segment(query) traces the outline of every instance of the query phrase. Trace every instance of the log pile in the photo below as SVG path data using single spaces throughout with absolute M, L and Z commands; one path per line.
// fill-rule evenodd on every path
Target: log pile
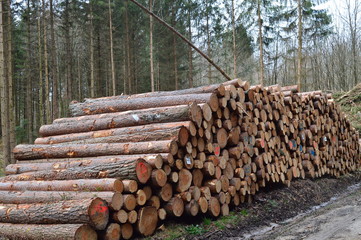
M 298 178 L 317 178 L 327 175 L 336 177 L 355 170 L 360 166 L 360 152 L 359 135 L 330 96 L 319 91 L 298 93 L 297 86 L 250 86 L 248 82 L 237 79 L 225 83 L 183 90 L 91 99 L 87 99 L 82 103 L 73 102 L 70 107 L 73 117 L 57 119 L 51 124 L 40 127 L 40 138 L 36 139 L 34 145 L 19 145 L 13 150 L 18 163 L 6 167 L 6 176 L 0 179 L 0 235 L 15 239 L 20 236 L 26 239 L 128 239 L 136 234 L 144 236 L 152 235 L 161 222 L 170 217 L 205 215 L 215 217 L 229 214 L 230 209 L 250 200 L 263 187 L 277 183 L 282 183 L 289 186 L 292 180 Z

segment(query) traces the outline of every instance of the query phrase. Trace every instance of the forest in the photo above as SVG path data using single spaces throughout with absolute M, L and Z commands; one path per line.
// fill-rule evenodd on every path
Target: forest
M 181 89 L 228 80 L 196 51 L 176 35 L 136 5 L 134 0 L 16 0 L 0 0 L 0 53 L 1 131 L 5 164 L 12 162 L 11 150 L 17 143 L 30 143 L 36 138 L 40 125 L 52 123 L 53 119 L 68 115 L 68 106 L 71 101 L 81 101 L 85 98 Z M 143 5 L 179 32 L 208 56 L 231 78 L 241 78 L 253 84 L 273 85 L 277 84 L 287 85 L 296 84 L 304 91 L 321 89 L 332 92 L 349 90 L 360 81 L 361 40 L 360 35 L 361 2 L 357 0 L 332 1 L 302 0 L 289 1 L 285 0 L 218 0 L 214 1 L 198 0 L 137 0 Z M 331 12 L 322 6 L 327 4 L 335 10 Z M 337 1 L 343 3 L 336 6 Z

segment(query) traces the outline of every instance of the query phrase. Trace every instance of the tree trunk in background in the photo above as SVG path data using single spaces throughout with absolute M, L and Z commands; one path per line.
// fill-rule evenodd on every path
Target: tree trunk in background
M 124 94 L 130 94 L 131 92 L 131 81 L 132 77 L 131 62 L 131 57 L 130 48 L 131 50 L 130 41 L 130 35 L 129 18 L 128 14 L 129 10 L 128 5 L 128 0 L 126 0 L 125 5 L 126 5 L 125 19 L 126 40 L 125 49 L 126 47 L 126 57 L 127 61 L 126 69 L 127 69 L 126 73 L 127 73 L 124 80 L 125 81 L 124 86 Z M 126 85 L 128 85 L 128 89 L 127 90 Z
M 207 53 L 208 57 L 211 57 L 211 45 L 210 32 L 210 28 L 209 17 L 207 13 L 206 18 L 206 27 L 207 43 Z M 208 84 L 211 84 L 212 82 L 212 68 L 211 64 L 208 64 L 208 73 L 207 71 L 208 77 Z
M 232 29 L 233 47 L 233 77 L 236 78 L 237 76 L 237 66 L 236 49 L 236 34 L 235 17 L 235 13 L 234 0 L 232 0 Z
M 45 107 L 46 119 L 46 123 L 50 123 L 51 121 L 51 116 L 50 97 L 50 86 L 49 73 L 48 58 L 47 39 L 47 28 L 46 13 L 45 0 L 42 0 L 43 14 L 43 29 L 44 33 L 43 37 L 44 45 L 44 60 L 45 80 Z
M 51 37 L 50 41 L 51 47 L 51 75 L 53 83 L 52 88 L 52 119 L 60 118 L 59 114 L 58 93 L 58 67 L 56 59 L 56 55 L 57 55 L 55 38 L 54 21 L 54 19 L 53 0 L 49 0 L 50 8 L 50 37 Z
M 78 99 L 83 99 L 82 86 L 83 83 L 82 82 L 81 66 L 80 63 L 80 57 L 78 54 L 77 59 L 77 73 L 78 77 L 77 75 L 78 81 Z
M 174 63 L 173 61 L 174 67 L 174 72 L 175 86 L 175 90 L 178 90 L 179 86 L 178 79 L 178 71 L 177 54 L 177 41 L 176 37 L 177 37 L 175 33 L 173 33 L 173 55 Z M 176 23 L 175 7 L 176 6 L 173 6 L 172 11 L 173 23 L 173 27 L 175 27 Z
M 297 59 L 297 83 L 299 91 L 301 91 L 302 83 L 302 37 L 303 28 L 302 25 L 302 0 L 297 0 L 298 7 L 297 5 L 298 11 L 298 40 Z
M 151 91 L 153 92 L 155 91 L 154 86 L 154 69 L 153 52 L 153 17 L 151 16 L 149 16 L 150 20 L 150 37 L 149 35 L 150 41 L 150 67 L 151 87 Z M 149 9 L 152 13 L 153 9 L 153 0 L 149 0 Z
M 264 67 L 263 50 L 263 42 L 262 27 L 263 25 L 261 17 L 261 0 L 258 0 L 257 3 L 257 9 L 258 21 L 259 39 L 259 43 L 260 61 L 259 59 L 260 65 L 260 73 L 259 80 L 261 85 L 264 85 Z
M 357 60 L 358 56 L 357 51 L 358 39 L 357 33 L 358 35 L 359 28 L 357 24 L 359 20 L 359 15 L 361 10 L 359 1 L 355 1 L 353 7 L 351 1 L 349 0 L 346 1 L 347 13 L 347 19 L 346 21 L 349 28 L 351 40 L 352 61 L 352 72 L 353 84 L 354 86 L 358 84 L 359 83 L 358 78 L 358 67 Z
M 193 57 L 192 48 L 190 45 L 188 48 L 188 61 L 189 69 L 188 76 L 189 88 L 193 88 Z M 192 36 L 191 19 L 191 6 L 189 6 L 188 14 L 187 13 L 188 21 L 188 29 L 189 41 L 192 41 Z M 188 3 L 190 5 L 191 2 L 189 0 Z
M 31 56 L 31 36 L 30 38 L 31 31 L 30 10 L 31 12 L 30 4 L 30 0 L 27 0 L 27 58 L 26 65 L 27 69 L 26 88 L 26 96 L 25 111 L 25 115 L 27 122 L 26 121 L 27 136 L 27 140 L 29 144 L 33 141 L 32 120 L 32 90 L 33 86 L 32 85 Z
M 116 86 L 115 71 L 114 56 L 113 37 L 113 32 L 112 17 L 111 2 L 112 1 L 108 0 L 109 19 L 109 26 L 110 44 L 110 52 L 111 70 L 112 89 L 112 93 L 114 97 L 116 94 Z
M 43 75 L 42 56 L 43 52 L 42 51 L 41 29 L 41 19 L 39 16 L 38 21 L 38 27 L 37 25 L 38 31 L 38 46 L 39 70 L 39 97 L 38 101 L 39 111 L 39 124 L 40 126 L 44 124 L 44 103 L 43 82 Z
M 90 3 L 90 47 L 90 69 L 90 95 L 93 99 L 95 96 L 95 81 L 94 70 L 95 72 L 94 65 L 94 48 L 93 50 L 94 41 L 93 16 L 92 0 Z
M 6 166 L 11 163 L 10 158 L 10 141 L 9 133 L 8 128 L 9 130 L 8 111 L 9 105 L 7 77 L 6 61 L 5 56 L 6 56 L 5 52 L 6 38 L 5 25 L 6 14 L 4 13 L 6 8 L 4 2 L 5 1 L 0 1 L 0 81 L 1 103 L 1 117 L 2 139 L 3 147 L 2 149 L 3 153 L 4 165 Z
M 72 43 L 70 31 L 71 26 L 70 17 L 70 13 L 71 9 L 69 2 L 69 0 L 65 0 L 65 14 L 64 18 L 65 24 L 64 28 L 65 32 L 65 41 L 66 47 L 65 45 L 66 51 L 66 98 L 67 100 L 66 105 L 72 101 L 73 100 L 72 89 L 73 74 L 72 72 L 73 68 L 72 66 L 73 62 L 72 53 Z
M 12 25 L 11 4 L 11 0 L 8 0 L 7 3 L 8 12 L 7 16 L 8 38 L 8 72 L 9 76 L 8 80 L 9 88 L 9 124 L 10 130 L 9 128 L 10 140 L 10 151 L 11 163 L 15 163 L 16 162 L 13 156 L 12 151 L 16 144 L 15 131 L 15 112 L 14 101 L 13 80 L 13 58 L 12 31 Z

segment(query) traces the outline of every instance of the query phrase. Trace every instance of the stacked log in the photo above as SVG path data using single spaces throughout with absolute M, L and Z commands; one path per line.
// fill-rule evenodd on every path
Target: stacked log
M 296 86 L 250 86 L 248 82 L 236 79 L 226 83 L 169 92 L 150 93 L 94 99 L 87 99 L 82 103 L 73 102 L 70 107 L 73 117 L 57 119 L 51 124 L 40 127 L 40 138 L 36 139 L 34 145 L 18 145 L 13 151 L 18 162 L 6 167 L 6 176 L 0 179 L 0 234 L 14 239 L 27 228 L 34 232 L 21 235 L 28 239 L 53 239 L 84 236 L 88 239 L 129 239 L 135 234 L 150 236 L 160 223 L 170 217 L 193 216 L 202 214 L 214 217 L 229 214 L 230 209 L 252 198 L 262 187 L 280 182 L 288 186 L 297 178 L 313 178 L 328 175 L 337 177 L 360 167 L 360 154 L 359 135 L 331 98 L 320 91 L 299 94 Z M 55 231 L 62 226 L 69 232 Z M 44 210 L 49 210 L 50 216 L 44 216 Z M 43 234 L 51 225 L 53 230 Z M 24 214 L 34 217 L 24 219 Z M 17 230 L 11 232 L 5 229 Z

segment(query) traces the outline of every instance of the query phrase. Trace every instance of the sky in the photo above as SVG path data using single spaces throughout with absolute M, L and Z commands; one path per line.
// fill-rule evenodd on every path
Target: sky
M 325 3 L 319 5 L 317 8 L 325 9 L 325 8 L 329 10 L 333 17 L 333 21 L 336 26 L 339 27 L 340 27 L 344 24 L 342 19 L 341 16 L 341 15 L 345 16 L 347 14 L 346 7 L 346 0 L 330 0 Z M 361 6 L 361 0 L 347 0 L 351 2 L 351 6 L 354 6 L 357 1 L 360 6 Z M 361 21 L 361 14 L 360 12 L 360 17 L 359 21 Z

